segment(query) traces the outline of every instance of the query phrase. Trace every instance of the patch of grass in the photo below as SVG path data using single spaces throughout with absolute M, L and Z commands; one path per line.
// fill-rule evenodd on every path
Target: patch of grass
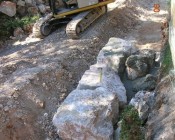
M 166 77 L 164 76 L 168 75 L 170 70 L 173 69 L 173 65 L 172 56 L 169 43 L 167 42 L 165 45 L 165 50 L 162 64 L 160 69 L 161 77 Z
M 124 110 L 121 116 L 121 121 L 122 119 L 121 126 L 120 140 L 144 140 L 144 137 L 141 130 L 142 122 L 139 117 L 137 110 L 133 107 L 131 106 L 127 106 Z
M 0 17 L 2 18 L 2 22 L 0 24 L 0 36 L 4 37 L 12 35 L 14 29 L 18 28 L 16 27 L 20 27 L 22 28 L 26 25 L 33 23 L 38 19 L 39 19 L 39 16 L 26 16 L 21 18 L 15 17 L 17 18 L 11 17 L 13 18 L 8 17 L 5 15 L 1 15 Z
M 168 0 L 167 3 L 170 8 L 171 6 L 171 0 Z

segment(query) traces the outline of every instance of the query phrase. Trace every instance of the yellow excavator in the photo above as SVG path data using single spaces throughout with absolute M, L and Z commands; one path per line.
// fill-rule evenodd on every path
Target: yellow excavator
M 48 36 L 55 27 L 59 26 L 57 25 L 67 24 L 66 29 L 66 33 L 69 38 L 75 39 L 79 38 L 80 34 L 86 29 L 98 18 L 102 15 L 106 13 L 107 9 L 107 4 L 114 2 L 116 0 L 56 0 L 49 0 L 49 4 L 50 8 L 53 12 L 44 17 L 39 19 L 35 24 L 33 28 L 33 33 L 35 37 L 41 37 Z

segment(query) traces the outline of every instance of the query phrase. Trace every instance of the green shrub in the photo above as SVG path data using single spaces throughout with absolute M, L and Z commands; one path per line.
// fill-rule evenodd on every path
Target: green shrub
M 0 16 L 2 20 L 2 22 L 0 24 L 0 36 L 5 37 L 12 35 L 12 34 L 15 28 L 16 29 L 18 27 L 19 27 L 23 28 L 25 24 L 26 25 L 33 23 L 38 19 L 39 19 L 39 16 L 27 16 L 20 18 L 16 17 L 12 17 L 12 18 L 5 15 L 3 15 L 1 14 Z
M 163 77 L 167 75 L 168 75 L 170 70 L 173 69 L 173 65 L 172 56 L 169 43 L 167 42 L 165 45 L 165 49 L 164 53 L 163 60 L 160 70 L 160 76 Z
M 121 121 L 122 119 L 121 126 L 120 140 L 143 140 L 144 138 L 143 133 L 142 135 L 141 127 L 142 123 L 139 117 L 137 110 L 131 106 L 127 106 L 124 110 L 121 116 Z

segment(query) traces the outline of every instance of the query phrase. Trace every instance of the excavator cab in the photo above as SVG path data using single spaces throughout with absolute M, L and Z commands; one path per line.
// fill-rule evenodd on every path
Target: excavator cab
M 39 37 L 43 37 L 49 35 L 56 25 L 67 24 L 66 31 L 67 36 L 73 39 L 77 39 L 82 32 L 90 26 L 93 22 L 107 11 L 107 4 L 114 2 L 116 0 L 49 0 L 50 9 L 52 10 L 52 16 L 48 16 L 39 21 L 39 24 L 34 25 L 34 27 L 33 31 L 35 31 L 36 35 L 34 36 Z

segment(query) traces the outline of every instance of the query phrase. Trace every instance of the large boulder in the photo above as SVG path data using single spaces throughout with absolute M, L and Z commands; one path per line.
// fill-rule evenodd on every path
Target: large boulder
M 126 71 L 127 69 L 127 74 L 129 79 L 133 80 L 139 77 L 145 76 L 148 72 L 148 68 L 147 59 L 145 56 L 139 55 L 131 55 L 131 56 L 127 58 L 126 63 L 127 68 Z
M 126 65 L 127 69 L 126 67 L 128 78 L 131 80 L 133 80 L 139 77 L 145 76 L 149 71 L 153 65 L 155 61 L 155 53 L 154 51 L 145 49 L 145 50 L 138 51 L 138 52 L 128 57 L 126 61 Z
M 123 108 L 124 106 L 127 102 L 126 90 L 123 84 L 120 79 L 120 78 L 114 71 L 107 68 L 106 65 L 95 64 L 90 67 L 90 70 L 87 70 L 82 77 L 78 84 L 77 89 L 81 89 L 79 90 L 86 89 L 93 89 L 91 90 L 98 88 L 98 87 L 102 87 L 106 89 L 111 92 L 115 93 L 117 96 L 119 100 L 120 107 Z
M 119 109 L 117 96 L 113 92 L 109 92 L 109 91 L 103 88 L 98 88 L 94 90 L 75 90 L 70 93 L 63 103 L 58 109 L 56 114 L 54 116 L 53 120 L 53 124 L 56 126 L 58 135 L 64 140 L 112 140 L 113 138 L 113 125 L 116 123 Z
M 134 106 L 134 108 L 138 110 L 139 116 L 144 122 L 147 119 L 150 112 L 154 104 L 155 100 L 155 94 L 154 92 L 140 91 L 137 93 L 136 93 L 135 97 L 132 98 L 129 104 L 133 106 Z
M 2 3 L 1 1 L 0 8 L 0 12 L 1 12 L 11 17 L 15 16 L 16 12 L 16 4 L 12 2 L 8 1 L 3 1 Z
M 125 67 L 125 63 L 127 56 L 129 56 L 134 50 L 130 42 L 119 38 L 110 38 L 108 43 L 102 49 L 99 54 L 97 58 L 97 62 L 100 63 L 105 63 L 109 66 L 108 67 L 112 69 L 120 75 L 123 73 L 124 73 Z
M 137 92 L 141 90 L 145 90 L 150 91 L 155 89 L 157 82 L 155 81 L 157 81 L 155 76 L 151 75 L 152 74 L 147 74 L 145 77 L 139 78 L 135 80 L 131 83 L 133 83 L 133 91 Z

